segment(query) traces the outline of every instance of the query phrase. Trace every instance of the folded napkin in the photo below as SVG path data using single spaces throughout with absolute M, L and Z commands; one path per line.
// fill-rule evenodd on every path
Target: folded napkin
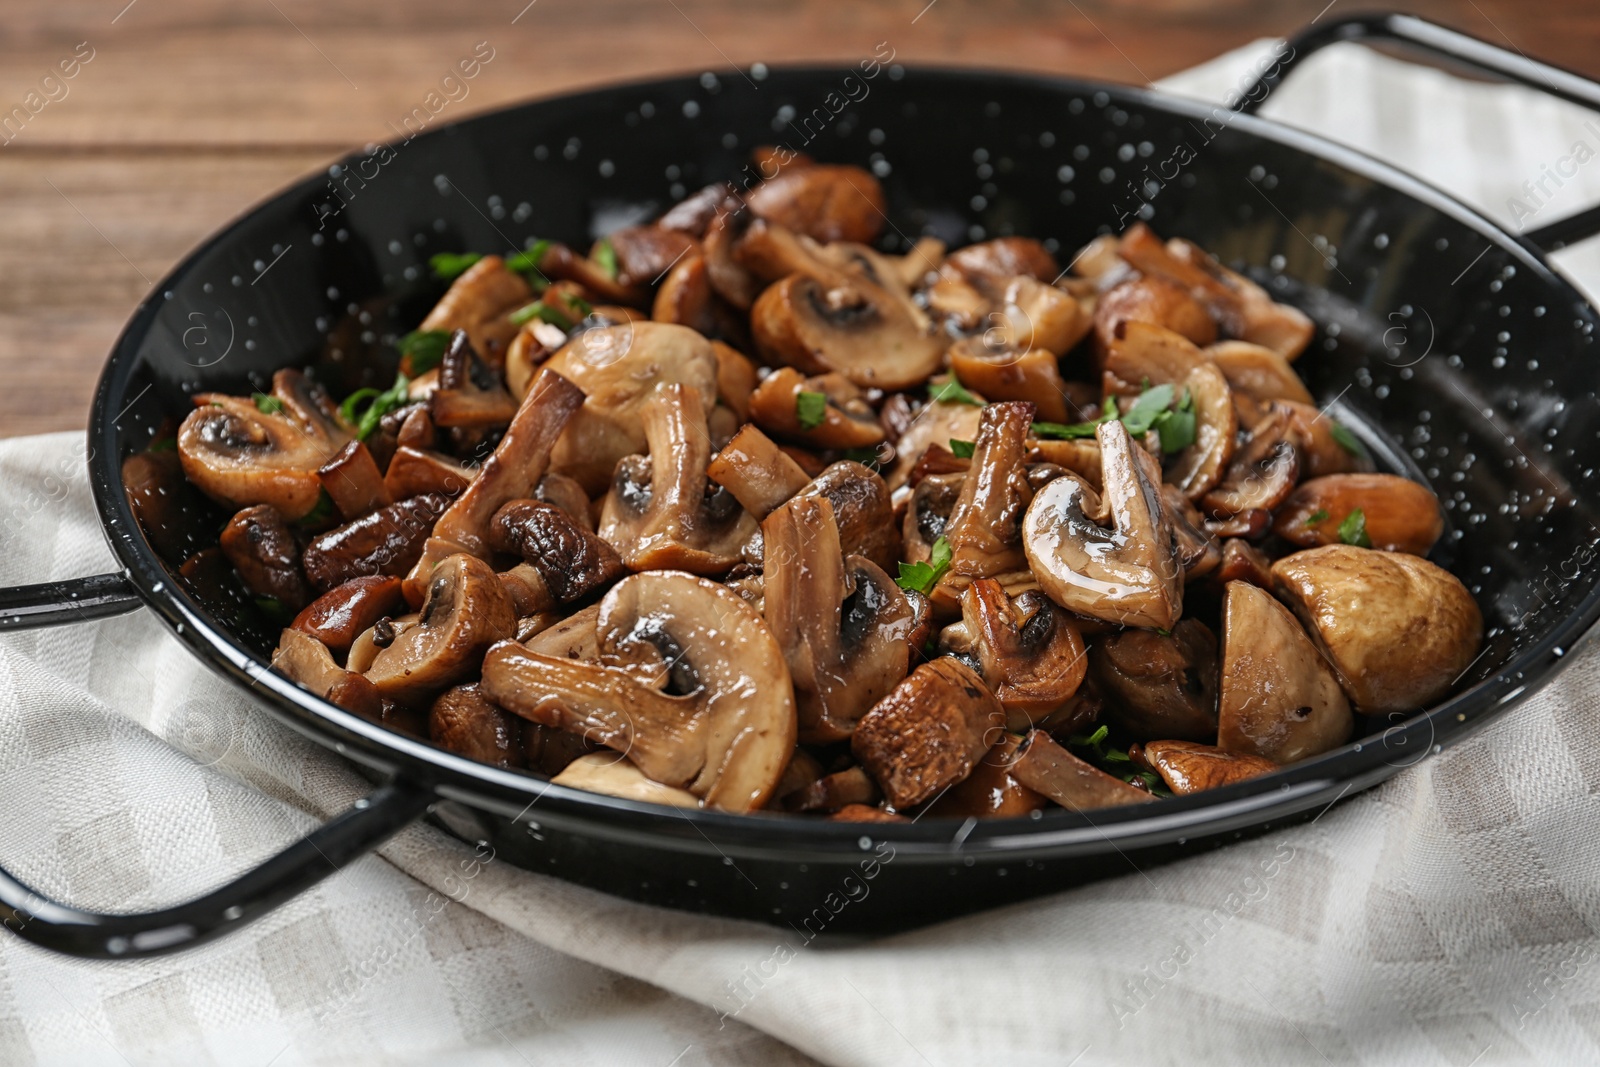
M 635 905 L 490 860 L 432 828 L 417 826 L 253 926 L 202 949 L 151 962 L 75 963 L 0 934 L 0 1064 L 803 1064 L 1000 1064 L 1385 1063 L 1469 1065 L 1595 1061 L 1600 1030 L 1600 757 L 1591 745 L 1600 663 L 1585 647 L 1558 681 L 1490 730 L 1299 827 L 1192 859 L 894 938 L 778 953 L 788 932 Z M 336 757 L 281 727 L 200 666 L 147 614 L 0 638 L 0 863 L 45 893 L 91 908 L 133 911 L 184 900 L 261 860 L 370 789 Z M 1355 143 L 1437 180 L 1510 223 L 1519 185 L 1581 140 L 1600 145 L 1581 114 L 1524 91 L 1470 84 L 1344 47 L 1319 58 L 1269 102 L 1269 113 Z M 0 584 L 11 585 L 112 569 L 87 492 L 81 434 L 0 441 Z M 1222 100 L 1267 46 L 1253 46 L 1171 80 L 1173 90 Z M 1580 171 L 1532 223 L 1600 199 L 1600 167 Z M 733 984 L 776 955 L 785 962 L 751 994 L 733 996 Z M 1581 248 L 1564 259 L 1574 275 L 1600 285 L 1600 260 Z

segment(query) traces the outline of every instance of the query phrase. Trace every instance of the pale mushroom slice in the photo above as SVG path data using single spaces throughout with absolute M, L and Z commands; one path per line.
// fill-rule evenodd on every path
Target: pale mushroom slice
M 852 752 L 883 789 L 884 795 L 896 809 L 904 810 L 934 798 L 966 777 L 1004 734 L 1004 710 L 975 671 L 952 657 L 941 657 L 920 666 L 859 720 L 851 740 Z
M 1217 325 L 1208 310 L 1190 294 L 1186 287 L 1161 276 L 1137 275 L 1122 280 L 1100 294 L 1095 304 L 1093 323 L 1096 346 L 1102 354 L 1112 351 L 1128 324 L 1137 323 L 1160 327 L 1180 335 L 1195 345 L 1209 345 L 1217 339 Z
M 787 367 L 771 372 L 750 395 L 749 418 L 764 431 L 781 439 L 819 450 L 840 450 L 874 448 L 885 440 L 885 431 L 862 391 L 842 375 L 832 373 L 806 378 L 792 368 Z
M 959 339 L 951 345 L 947 355 L 952 370 L 963 385 L 993 400 L 1025 400 L 1033 402 L 1042 421 L 1062 423 L 1069 419 L 1065 383 L 1060 373 L 1057 355 L 1046 348 L 1018 348 L 992 330 L 978 336 Z
M 1028 734 L 1011 762 L 1010 773 L 1019 783 L 1072 811 L 1087 811 L 1110 807 L 1149 802 L 1155 799 L 1150 793 L 1110 775 L 1073 755 L 1042 730 L 1033 730 Z
M 591 496 L 604 492 L 620 459 L 646 450 L 643 409 L 649 404 L 658 385 L 678 383 L 694 388 L 707 417 L 714 408 L 718 394 L 718 359 L 710 342 L 690 328 L 666 323 L 637 322 L 588 330 L 569 342 L 550 358 L 544 367 L 574 383 L 586 398 L 553 450 L 550 470 L 575 478 Z
M 1311 405 L 1314 401 L 1309 391 L 1284 357 L 1273 349 L 1243 341 L 1229 340 L 1210 345 L 1203 350 L 1223 372 L 1233 390 L 1261 402 L 1282 400 Z
M 651 779 L 626 757 L 612 752 L 594 752 L 580 756 L 551 778 L 551 783 L 624 799 L 641 801 L 681 808 L 699 808 L 700 798 L 686 790 L 665 785 Z
M 1083 641 L 1070 616 L 1037 590 L 1011 598 L 997 580 L 977 579 L 961 595 L 962 619 L 983 677 L 1006 712 L 1008 730 L 1020 733 L 1057 711 L 1073 697 L 1086 675 L 1088 660 Z
M 1331 668 L 1293 616 L 1269 593 L 1243 581 L 1226 585 L 1223 600 L 1223 648 L 1217 724 L 1217 745 L 1225 751 L 1263 757 L 1281 765 L 1323 753 L 1347 741 L 1354 730 L 1354 716 Z
M 707 472 L 710 479 L 729 491 L 745 510 L 758 520 L 764 520 L 770 513 L 805 487 L 812 480 L 798 464 L 754 424 L 745 424 L 708 464 Z
M 1278 560 L 1272 568 L 1277 594 L 1290 606 L 1334 669 L 1355 710 L 1368 715 L 1416 711 L 1446 694 L 1477 658 L 1483 638 L 1483 618 L 1471 594 L 1453 574 L 1418 556 L 1338 544 L 1304 550 Z
M 1174 796 L 1182 796 L 1247 780 L 1277 770 L 1277 764 L 1263 757 L 1226 751 L 1211 745 L 1178 740 L 1152 741 L 1130 752 L 1130 757 L 1138 752 L 1138 761 L 1156 770 Z
M 495 255 L 485 255 L 457 278 L 418 328 L 420 332 L 465 330 L 473 348 L 499 363 L 519 328 L 508 316 L 511 312 L 527 304 L 532 298 L 532 292 L 525 279 L 507 267 L 503 259 Z
M 439 692 L 472 676 L 489 645 L 515 635 L 517 620 L 511 597 L 487 563 L 463 552 L 444 559 L 428 576 L 418 624 L 400 633 L 378 653 L 365 674 L 383 696 L 405 703 Z
M 1182 611 L 1182 568 L 1177 556 L 1172 525 L 1162 501 L 1154 460 L 1134 444 L 1120 421 L 1100 424 L 1095 433 L 1101 448 L 1104 489 L 1103 502 L 1078 477 L 1067 475 L 1049 482 L 1034 498 L 1022 523 L 1022 544 L 1034 576 L 1049 597 L 1068 611 L 1116 624 L 1170 630 Z M 1103 525 L 1103 510 L 1109 512 L 1110 527 Z
M 1236 449 L 1219 483 L 1199 500 L 1213 520 L 1242 520 L 1218 530 L 1221 534 L 1242 536 L 1264 533 L 1273 512 L 1289 497 L 1300 474 L 1300 454 L 1294 444 L 1287 414 L 1282 408 L 1273 407 L 1255 425 L 1244 444 Z
M 824 497 L 799 496 L 773 512 L 762 525 L 764 548 L 764 615 L 782 647 L 794 683 L 801 742 L 823 745 L 848 738 L 861 716 L 905 677 L 911 657 L 907 639 L 915 616 L 903 593 L 882 569 L 862 556 L 844 556 L 832 504 Z
M 187 480 L 209 497 L 237 508 L 260 504 L 272 505 L 288 520 L 300 519 L 315 508 L 323 491 L 317 471 L 351 441 L 350 435 L 332 416 L 321 393 L 297 370 L 280 370 L 274 375 L 272 395 L 256 398 L 209 393 L 195 395 L 196 409 L 185 418 L 177 433 L 177 452 Z
M 936 608 L 957 609 L 962 590 L 975 579 L 1015 573 L 1026 569 L 1028 563 L 1023 544 L 1022 519 L 1035 495 L 1026 472 L 1027 443 L 1035 406 L 1022 400 L 988 405 L 982 410 L 970 468 L 943 532 L 951 551 L 950 569 L 931 593 Z
M 1197 740 L 1214 738 L 1217 729 L 1218 645 L 1216 637 L 1203 622 L 1192 618 L 1180 620 L 1169 635 L 1143 629 L 1131 629 L 1097 640 L 1090 656 L 1097 682 L 1110 700 L 1105 714 L 1109 722 L 1139 740 L 1166 738 Z
M 374 720 L 382 720 L 382 699 L 377 689 L 364 677 L 339 666 L 329 649 L 313 636 L 296 629 L 284 629 L 271 662 L 272 668 L 315 694 L 344 709 Z
M 1424 485 L 1400 476 L 1381 473 L 1345 473 L 1306 480 L 1292 491 L 1277 514 L 1273 532 L 1302 548 L 1345 542 L 1359 530 L 1374 549 L 1425 556 L 1444 532 L 1443 515 L 1436 495 Z
M 928 449 L 935 446 L 947 446 L 950 440 L 976 441 L 984 406 L 951 401 L 930 400 L 913 414 L 909 426 L 895 443 L 896 461 L 885 478 L 892 493 L 903 488 L 909 481 L 919 462 Z
M 1353 445 L 1353 439 L 1334 418 L 1311 405 L 1287 401 L 1275 401 L 1272 406 L 1286 411 L 1294 441 L 1301 453 L 1303 473 L 1310 478 L 1339 473 L 1372 471 L 1373 466 L 1370 456 L 1362 449 Z
M 646 645 L 666 661 L 654 685 L 641 682 L 636 672 L 599 663 L 542 655 L 508 641 L 492 648 L 483 662 L 483 687 L 492 700 L 524 718 L 579 734 L 623 753 L 653 781 L 690 792 L 711 808 L 742 813 L 765 805 L 778 785 L 796 742 L 796 715 L 792 684 L 781 648 L 759 614 L 731 591 L 711 581 L 683 573 L 654 571 L 625 578 L 603 598 L 595 627 L 599 653 L 628 658 L 630 645 Z
M 1192 500 L 1198 500 L 1220 484 L 1235 450 L 1238 422 L 1231 391 L 1222 372 L 1213 364 L 1207 363 L 1193 369 L 1183 381 L 1182 389 L 1192 398 L 1195 421 L 1195 441 L 1176 455 L 1167 468 L 1166 479 Z
M 998 298 L 1013 279 L 1022 276 L 1049 283 L 1061 273 L 1053 255 L 1038 240 L 1024 237 L 1001 237 L 969 245 L 948 254 L 945 259 L 945 266 L 992 299 Z
M 859 386 L 890 390 L 914 387 L 938 369 L 946 343 L 914 315 L 914 308 L 865 278 L 842 274 L 828 283 L 804 274 L 793 274 L 763 291 L 751 309 L 751 325 L 757 351 L 771 363 L 793 366 L 807 373 L 839 372 Z
M 756 522 L 724 488 L 710 488 L 707 472 L 712 448 L 700 398 L 695 388 L 681 384 L 662 385 L 641 414 L 650 455 L 631 456 L 618 463 L 602 509 L 598 535 L 617 550 L 630 570 L 676 569 L 711 575 L 723 574 L 740 561 L 741 548 L 758 529 Z

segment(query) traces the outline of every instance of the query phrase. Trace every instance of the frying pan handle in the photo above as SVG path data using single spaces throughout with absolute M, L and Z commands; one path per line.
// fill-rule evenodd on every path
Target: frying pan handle
M 426 788 L 394 782 L 383 786 L 306 837 L 236 879 L 192 901 L 156 911 L 136 914 L 91 913 L 47 899 L 0 868 L 0 924 L 38 946 L 81 958 L 124 959 L 160 955 L 192 947 L 239 928 L 309 888 L 371 850 L 420 817 L 437 797 Z
M 1269 95 L 1306 57 L 1332 43 L 1375 40 L 1397 42 L 1540 91 L 1591 110 L 1600 111 L 1600 84 L 1566 70 L 1533 59 L 1409 14 L 1371 14 L 1353 16 L 1310 27 L 1289 40 L 1289 55 L 1270 68 L 1246 94 L 1237 109 L 1250 115 L 1258 111 Z M 1600 205 L 1524 232 L 1522 238 L 1549 252 L 1600 233 Z
M 105 618 L 130 612 L 142 606 L 143 602 L 130 581 L 122 573 L 98 575 L 41 584 L 0 589 L 0 631 L 34 628 Z

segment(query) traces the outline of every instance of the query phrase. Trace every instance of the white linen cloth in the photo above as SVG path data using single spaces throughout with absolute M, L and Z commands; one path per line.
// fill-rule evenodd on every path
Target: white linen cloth
M 1600 663 L 1584 650 L 1555 684 L 1482 735 L 1297 828 L 1186 861 L 891 939 L 798 950 L 734 1016 L 727 985 L 774 955 L 783 931 L 637 906 L 498 862 L 474 865 L 471 849 L 428 827 L 416 827 L 255 925 L 200 950 L 149 962 L 83 963 L 48 954 L 0 932 L 0 1064 L 722 1064 L 1425 1064 L 1574 1063 L 1600 1060 L 1600 759 L 1592 737 Z M 330 753 L 283 729 L 196 663 L 148 614 L 0 637 L 0 863 L 42 891 L 90 908 L 139 910 L 191 897 L 267 856 L 370 789 Z M 1469 84 L 1345 47 L 1318 59 L 1269 103 L 1269 113 L 1362 145 L 1441 182 L 1510 222 L 1506 198 L 1581 139 L 1600 148 L 1583 115 L 1523 91 Z M 18 584 L 111 569 L 84 479 L 80 434 L 0 441 L 0 584 Z M 1264 45 L 1170 80 L 1175 90 L 1223 98 Z M 1581 170 L 1535 223 L 1600 198 L 1600 166 Z M 1593 252 L 1569 253 L 1568 267 L 1600 286 Z

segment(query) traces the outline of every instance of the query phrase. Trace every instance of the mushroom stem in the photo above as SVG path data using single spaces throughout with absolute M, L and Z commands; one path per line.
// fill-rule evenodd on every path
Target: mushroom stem
M 801 490 L 811 480 L 804 470 L 754 424 L 745 424 L 708 464 L 707 473 L 710 479 L 727 489 L 741 505 L 758 520 L 763 520 L 774 510 Z

